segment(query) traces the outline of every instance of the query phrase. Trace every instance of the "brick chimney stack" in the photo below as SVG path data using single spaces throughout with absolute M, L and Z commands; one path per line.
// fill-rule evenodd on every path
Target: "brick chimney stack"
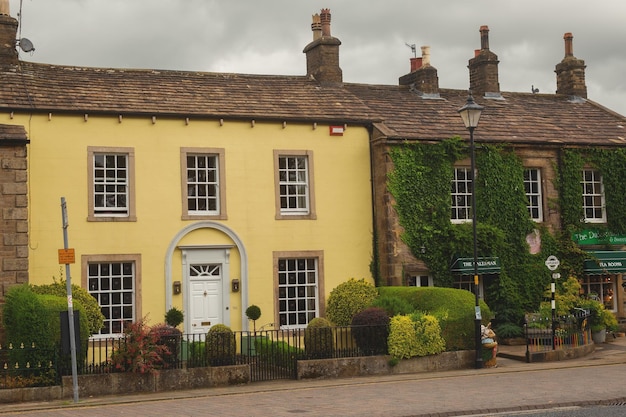
M 474 95 L 500 95 L 500 90 L 498 76 L 498 67 L 499 61 L 497 55 L 489 50 L 489 30 L 488 26 L 480 26 L 481 42 L 481 49 L 475 53 L 475 57 L 469 60 L 470 84 L 470 89 Z
M 422 53 L 422 57 L 416 58 L 411 58 L 411 72 L 399 78 L 399 85 L 404 85 L 409 86 L 414 85 L 415 89 L 424 94 L 429 95 L 439 95 L 439 87 L 437 69 L 430 64 L 430 46 L 422 46 L 421 49 Z
M 311 26 L 313 33 L 313 41 L 305 47 L 303 51 L 306 55 L 307 63 L 307 76 L 312 77 L 322 85 L 341 85 L 343 81 L 342 76 L 342 71 L 339 65 L 339 47 L 341 43 L 338 39 L 331 36 L 331 27 L 330 29 L 331 15 L 329 9 L 322 9 L 320 14 L 313 15 L 313 22 Z
M 573 54 L 573 37 L 572 33 L 564 33 L 565 49 L 565 56 L 561 62 L 556 65 L 555 71 L 557 75 L 557 89 L 556 93 L 584 98 L 587 98 L 587 91 L 585 79 L 585 70 L 586 66 L 584 60 L 576 58 Z
M 0 65 L 14 64 L 18 64 L 18 56 L 16 48 L 16 44 L 18 23 L 16 19 L 12 18 L 10 15 L 9 0 L 0 0 Z

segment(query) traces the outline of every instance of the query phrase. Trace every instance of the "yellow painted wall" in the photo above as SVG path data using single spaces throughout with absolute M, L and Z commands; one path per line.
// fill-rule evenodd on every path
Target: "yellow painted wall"
M 330 136 L 327 125 L 298 124 L 266 123 L 225 120 L 222 127 L 218 121 L 191 120 L 188 126 L 183 119 L 158 119 L 125 117 L 121 123 L 116 116 L 90 116 L 86 122 L 83 115 L 37 115 L 17 114 L 11 119 L 8 114 L 0 118 L 0 123 L 24 125 L 29 134 L 30 262 L 30 283 L 44 284 L 65 273 L 57 259 L 57 250 L 63 247 L 60 201 L 61 196 L 67 199 L 69 224 L 69 245 L 76 249 L 77 263 L 71 267 L 73 283 L 81 283 L 80 256 L 86 254 L 142 254 L 142 315 L 148 315 L 151 323 L 162 321 L 165 310 L 165 254 L 173 237 L 194 220 L 181 220 L 180 147 L 225 148 L 226 199 L 228 219 L 219 221 L 236 233 L 244 244 L 248 255 L 249 303 L 260 305 L 263 314 L 257 325 L 274 321 L 274 300 L 272 251 L 324 250 L 325 296 L 336 286 L 350 277 L 370 277 L 369 266 L 372 248 L 372 219 L 368 133 L 364 127 L 348 127 L 343 136 Z M 87 146 L 118 147 L 133 147 L 135 152 L 136 222 L 88 222 L 88 165 Z M 316 220 L 275 220 L 274 149 L 313 151 Z M 202 234 L 195 232 L 184 239 L 183 244 L 206 244 L 207 235 L 211 235 L 212 244 L 229 243 L 228 237 L 213 231 Z M 231 327 L 236 330 L 242 328 L 240 294 L 232 293 Z M 180 281 L 180 252 L 173 256 L 172 278 Z M 231 254 L 231 278 L 239 273 L 239 253 Z M 181 296 L 173 295 L 173 305 L 182 306 Z

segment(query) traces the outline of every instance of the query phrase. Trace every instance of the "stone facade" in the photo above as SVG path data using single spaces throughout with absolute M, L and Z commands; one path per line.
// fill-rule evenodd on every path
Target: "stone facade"
M 1 211 L 0 230 L 1 239 L 0 244 L 0 303 L 4 302 L 4 297 L 7 291 L 11 286 L 28 282 L 28 205 L 27 142 L 24 130 L 21 126 L 0 126 L 0 207 Z

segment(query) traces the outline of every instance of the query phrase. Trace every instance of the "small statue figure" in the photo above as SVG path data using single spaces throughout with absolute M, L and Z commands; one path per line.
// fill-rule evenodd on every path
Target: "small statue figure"
M 496 336 L 495 332 L 491 328 L 491 322 L 486 326 L 481 324 L 481 340 L 483 351 L 484 367 L 497 367 L 497 361 L 496 357 L 497 353 L 497 348 L 498 344 L 496 340 Z

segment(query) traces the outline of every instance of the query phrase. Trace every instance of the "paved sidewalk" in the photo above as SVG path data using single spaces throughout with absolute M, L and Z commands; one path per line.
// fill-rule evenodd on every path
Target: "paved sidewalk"
M 595 351 L 586 357 L 558 362 L 528 363 L 510 359 L 499 359 L 497 368 L 457 370 L 416 374 L 338 379 L 297 381 L 289 380 L 247 384 L 238 386 L 110 397 L 82 398 L 78 404 L 67 401 L 0 405 L 0 416 L 13 415 L 39 417 L 48 415 L 69 416 L 225 416 L 290 416 L 304 414 L 311 417 L 344 416 L 453 416 L 502 411 L 533 409 L 554 406 L 584 405 L 611 402 L 626 403 L 626 392 L 618 381 L 623 380 L 626 373 L 626 337 L 621 337 L 597 346 Z

